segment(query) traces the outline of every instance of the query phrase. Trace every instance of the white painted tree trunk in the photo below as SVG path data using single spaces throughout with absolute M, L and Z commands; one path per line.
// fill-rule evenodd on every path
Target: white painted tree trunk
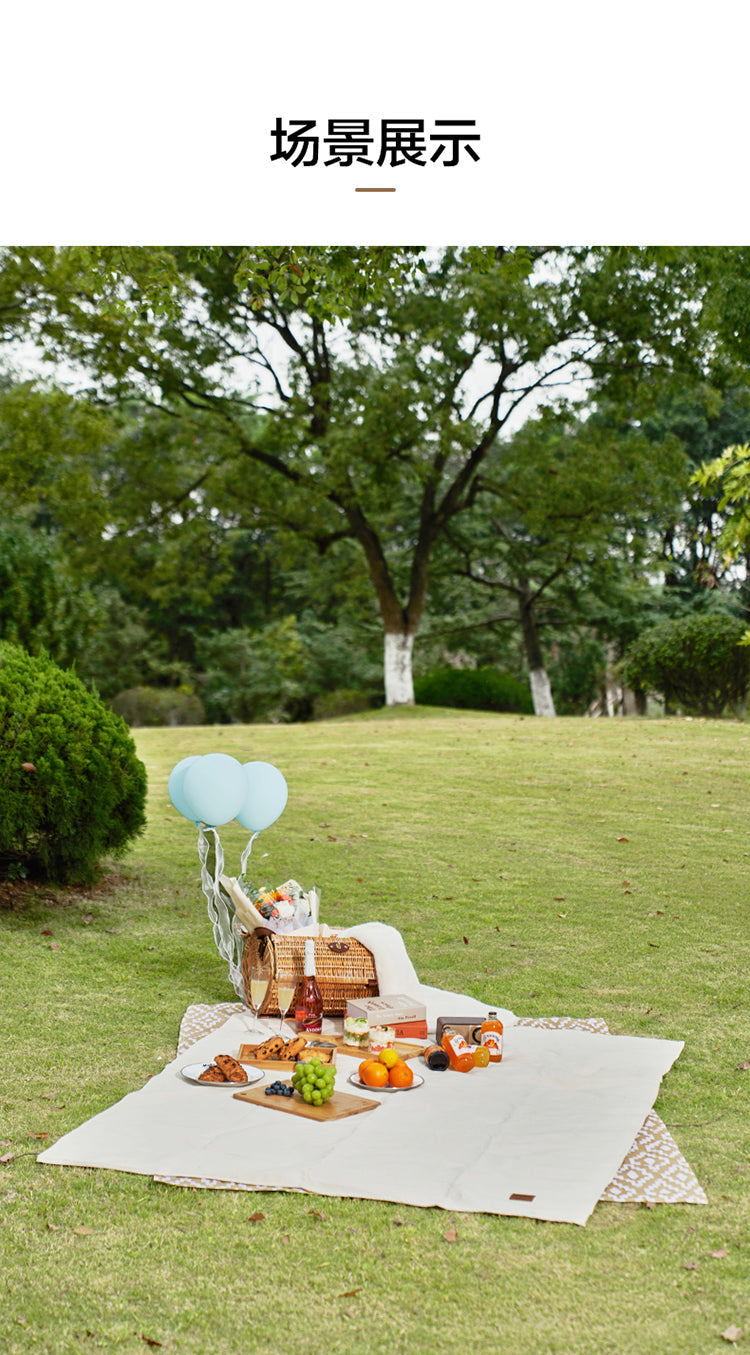
M 549 679 L 546 670 L 542 668 L 530 670 L 529 676 L 534 712 L 536 716 L 555 717 L 556 715 Z
M 607 667 L 605 677 L 605 707 L 607 717 L 612 718 L 620 714 L 624 714 L 623 688 L 616 679 L 613 669 L 617 658 L 617 650 L 615 644 L 608 644 L 607 649 Z
M 400 632 L 385 632 L 384 656 L 385 706 L 414 705 L 414 692 L 412 672 L 412 657 L 414 636 Z

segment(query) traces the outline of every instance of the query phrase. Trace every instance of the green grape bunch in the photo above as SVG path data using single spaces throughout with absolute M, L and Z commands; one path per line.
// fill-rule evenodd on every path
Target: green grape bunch
M 328 1101 L 333 1094 L 335 1085 L 335 1068 L 331 1065 L 324 1065 L 317 1057 L 309 1061 L 296 1063 L 291 1081 L 294 1088 L 303 1098 L 307 1104 L 321 1105 Z

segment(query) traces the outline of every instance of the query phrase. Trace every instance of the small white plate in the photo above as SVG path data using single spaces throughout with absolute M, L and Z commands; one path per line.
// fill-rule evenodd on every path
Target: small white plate
M 212 1087 L 232 1087 L 237 1088 L 244 1087 L 263 1079 L 265 1071 L 242 1064 L 246 1075 L 246 1081 L 242 1083 L 238 1082 L 200 1082 L 200 1075 L 212 1064 L 204 1062 L 183 1066 L 180 1071 L 182 1078 L 194 1084 Z
M 379 1092 L 392 1093 L 412 1090 L 424 1084 L 424 1078 L 418 1074 L 414 1074 L 414 1079 L 410 1086 L 401 1088 L 388 1085 L 377 1087 L 370 1086 L 361 1080 L 358 1073 L 353 1073 L 349 1076 L 348 1081 L 357 1087 L 367 1092 Z

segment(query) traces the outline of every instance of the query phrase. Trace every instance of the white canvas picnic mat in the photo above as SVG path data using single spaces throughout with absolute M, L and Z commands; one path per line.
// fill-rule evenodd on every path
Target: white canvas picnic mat
M 660 1204 L 707 1204 L 707 1198 L 695 1175 L 660 1117 L 651 1109 L 619 1168 L 600 1196 L 601 1202 Z M 203 1036 L 217 1029 L 232 1015 L 241 1010 L 240 1004 L 193 1004 L 187 1009 L 180 1027 L 177 1052 L 182 1053 Z M 517 1018 L 517 1024 L 553 1029 L 577 1029 L 606 1034 L 609 1028 L 603 1018 L 549 1018 Z M 255 1185 L 204 1178 L 155 1176 L 164 1183 L 197 1188 L 258 1190 Z
M 182 1065 L 236 1050 L 248 1034 L 245 1018 L 232 1014 L 223 1026 L 202 1037 L 141 1089 L 81 1126 L 39 1155 L 39 1162 L 108 1168 L 147 1174 L 175 1184 L 297 1190 L 467 1211 L 511 1214 L 584 1224 L 599 1198 L 633 1198 L 626 1192 L 633 1184 L 625 1158 L 645 1135 L 651 1173 L 682 1202 L 705 1203 L 705 1195 L 659 1121 L 649 1130 L 650 1111 L 662 1078 L 683 1048 L 680 1042 L 609 1036 L 580 1029 L 551 1029 L 519 1022 L 507 1031 L 504 1065 L 467 1075 L 436 1073 L 419 1064 L 426 1086 L 397 1096 L 371 1094 L 377 1110 L 325 1125 L 235 1101 L 230 1090 L 191 1086 L 178 1074 Z M 182 1029 L 240 1011 L 235 1003 L 189 1011 Z M 343 1091 L 358 1060 L 341 1058 L 336 1082 Z

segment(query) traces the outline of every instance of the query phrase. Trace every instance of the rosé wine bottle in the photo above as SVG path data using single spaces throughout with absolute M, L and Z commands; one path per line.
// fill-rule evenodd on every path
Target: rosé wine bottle
M 323 1003 L 319 987 L 316 981 L 314 939 L 306 937 L 305 942 L 304 977 L 300 980 L 297 992 L 295 1010 L 295 1023 L 297 1031 L 305 1035 L 322 1032 Z

